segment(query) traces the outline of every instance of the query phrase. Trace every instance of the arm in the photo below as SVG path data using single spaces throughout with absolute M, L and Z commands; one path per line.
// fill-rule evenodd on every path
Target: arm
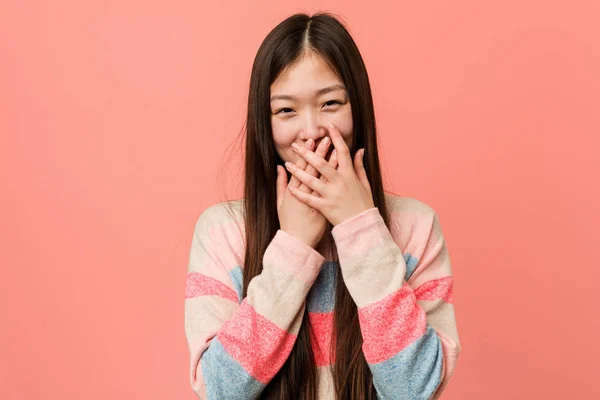
M 334 227 L 332 232 L 338 251 L 343 278 L 350 293 L 357 305 L 363 341 L 363 352 L 373 374 L 373 380 L 379 398 L 387 400 L 398 399 L 406 400 L 423 399 L 433 400 L 439 398 L 454 370 L 460 349 L 452 301 L 453 282 L 450 262 L 438 218 L 431 208 L 425 206 L 419 213 L 408 214 L 407 222 L 413 219 L 413 223 L 397 222 L 398 236 L 407 238 L 406 254 L 402 253 L 385 224 L 377 208 L 372 208 Z
M 190 353 L 190 377 L 192 388 L 200 399 L 253 399 L 258 397 L 267 384 L 281 368 L 292 350 L 302 319 L 307 295 L 325 259 L 317 251 L 284 231 L 278 230 L 265 252 L 263 259 L 263 271 L 250 282 L 246 298 L 241 299 L 242 271 L 239 260 L 232 255 L 244 253 L 239 251 L 242 241 L 229 232 L 232 223 L 213 209 L 202 213 L 196 224 L 191 247 L 186 285 L 185 312 L 185 330 Z

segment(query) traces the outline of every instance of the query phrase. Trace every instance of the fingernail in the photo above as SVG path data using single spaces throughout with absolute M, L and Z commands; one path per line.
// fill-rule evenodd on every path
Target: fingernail
M 294 150 L 298 150 L 298 145 L 296 143 L 292 143 L 292 145 L 291 145 Z
M 330 138 L 326 137 L 322 140 L 323 145 L 325 145 L 325 146 L 329 144 L 329 139 Z
M 334 128 L 334 126 L 333 122 L 330 121 L 329 124 L 330 127 L 333 128 Z
M 312 148 L 314 144 L 314 143 L 313 139 L 309 139 L 306 143 L 306 147 L 308 148 Z
M 293 164 L 289 162 L 285 162 L 285 166 L 287 169 L 291 169 L 292 165 Z

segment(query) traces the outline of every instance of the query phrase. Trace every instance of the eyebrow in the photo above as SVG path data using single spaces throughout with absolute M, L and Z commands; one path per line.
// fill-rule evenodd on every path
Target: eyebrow
M 315 91 L 315 94 L 318 96 L 337 90 L 346 90 L 345 86 L 341 84 L 335 84 Z M 284 100 L 295 100 L 296 98 L 295 96 L 287 95 L 273 95 L 270 99 L 271 101 L 279 99 Z

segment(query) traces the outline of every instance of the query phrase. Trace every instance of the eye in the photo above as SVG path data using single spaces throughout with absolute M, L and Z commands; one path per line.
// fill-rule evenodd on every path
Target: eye
M 324 104 L 327 105 L 331 103 L 331 105 L 332 105 L 336 104 L 341 105 L 342 103 L 336 100 L 332 100 L 328 101 Z
M 293 109 L 289 108 L 283 108 L 279 110 L 274 114 L 281 114 L 279 113 L 286 114 L 287 114 L 287 112 L 283 112 L 283 113 L 281 112 L 285 110 L 289 110 L 293 111 Z

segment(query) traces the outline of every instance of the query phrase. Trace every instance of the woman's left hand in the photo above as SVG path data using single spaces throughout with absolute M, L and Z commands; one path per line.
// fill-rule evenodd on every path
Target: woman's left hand
M 298 168 L 293 163 L 285 162 L 286 168 L 303 183 L 318 193 L 321 197 L 288 187 L 292 194 L 302 202 L 320 212 L 335 226 L 369 209 L 374 207 L 372 194 L 363 163 L 364 148 L 357 151 L 354 157 L 354 164 L 351 158 L 349 149 L 337 127 L 330 123 L 329 133 L 338 159 L 338 168 L 334 169 L 326 160 L 304 146 L 292 145 L 294 151 L 314 167 L 326 178 L 326 182 Z

